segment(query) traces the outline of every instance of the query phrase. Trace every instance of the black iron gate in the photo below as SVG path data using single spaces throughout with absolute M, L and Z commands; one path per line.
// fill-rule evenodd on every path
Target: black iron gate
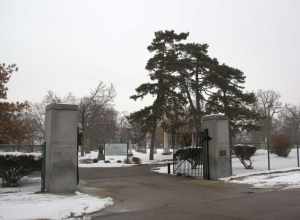
M 187 147 L 181 148 L 173 152 L 173 173 L 177 175 L 192 176 L 199 177 L 203 177 L 203 179 L 210 179 L 209 170 L 209 142 L 211 138 L 209 137 L 207 128 L 200 133 L 200 144 L 199 146 L 191 147 Z

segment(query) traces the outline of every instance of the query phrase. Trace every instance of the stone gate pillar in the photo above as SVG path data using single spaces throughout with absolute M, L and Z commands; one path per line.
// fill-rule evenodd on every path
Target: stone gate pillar
M 77 129 L 79 116 L 78 113 L 78 105 L 56 104 L 51 104 L 46 107 L 46 154 L 45 161 L 46 159 L 45 168 L 45 191 L 52 193 L 66 193 L 75 192 L 77 185 L 77 162 L 78 158 L 77 145 Z
M 211 180 L 216 180 L 223 177 L 231 176 L 231 162 L 229 142 L 229 123 L 227 117 L 223 115 L 207 115 L 202 118 L 202 129 L 208 129 L 208 135 L 212 138 L 209 142 L 209 174 Z

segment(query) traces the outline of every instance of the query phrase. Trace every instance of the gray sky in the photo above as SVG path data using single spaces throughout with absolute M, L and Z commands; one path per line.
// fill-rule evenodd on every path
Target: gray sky
M 274 89 L 280 92 L 284 101 L 300 105 L 300 77 L 298 64 L 300 56 L 300 0 L 237 0 L 233 1 L 227 0 L 186 1 L 164 0 L 74 1 L 53 0 L 45 1 L 41 0 L 29 1 L 0 0 L 0 62 L 15 63 L 21 68 L 11 79 L 9 86 L 9 100 L 28 100 L 34 102 L 39 102 L 50 88 L 59 95 L 64 95 L 71 92 L 78 96 L 83 96 L 101 80 L 107 83 L 113 83 L 117 91 L 116 108 L 120 111 L 135 111 L 148 102 L 136 102 L 129 100 L 129 96 L 133 94 L 135 89 L 139 84 L 148 80 L 147 73 L 144 68 L 149 55 L 146 48 L 153 38 L 153 33 L 158 30 L 173 29 L 178 32 L 190 32 L 190 40 L 201 43 L 208 43 L 210 47 L 209 53 L 221 61 L 238 68 L 245 72 L 247 79 L 246 88 L 250 90 L 263 89 Z

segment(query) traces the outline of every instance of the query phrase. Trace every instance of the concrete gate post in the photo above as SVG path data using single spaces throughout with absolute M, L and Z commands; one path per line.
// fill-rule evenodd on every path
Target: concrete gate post
M 231 162 L 229 142 L 229 123 L 227 117 L 223 115 L 207 115 L 202 118 L 202 129 L 208 129 L 208 135 L 212 138 L 209 142 L 209 174 L 211 180 L 216 180 L 223 177 L 231 176 Z
M 77 186 L 77 161 L 78 157 L 77 146 L 77 139 L 78 113 L 78 105 L 56 104 L 51 104 L 46 107 L 46 154 L 45 161 L 46 159 L 45 168 L 45 191 L 51 193 L 70 193 L 75 191 Z

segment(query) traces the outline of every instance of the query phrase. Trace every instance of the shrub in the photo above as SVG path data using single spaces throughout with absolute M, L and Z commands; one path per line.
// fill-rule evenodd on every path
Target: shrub
M 131 160 L 128 158 L 127 157 L 124 161 L 125 164 L 131 164 Z
M 42 166 L 42 158 L 40 157 L 36 157 L 32 155 L 24 154 L 19 155 L 13 154 L 6 154 L 4 155 L 0 155 L 0 176 L 2 179 L 2 186 L 5 187 L 14 187 L 19 186 L 19 182 L 21 178 L 29 174 L 34 171 L 40 171 Z
M 239 144 L 233 147 L 233 150 L 235 154 L 240 160 L 243 165 L 246 169 L 253 169 L 251 158 L 255 153 L 257 148 L 251 145 L 247 145 Z M 250 162 L 249 163 L 248 165 L 246 161 Z
M 141 159 L 137 157 L 132 157 L 132 162 L 135 164 L 141 164 Z
M 256 147 L 249 145 L 235 145 L 233 148 L 235 155 L 240 158 L 244 160 L 250 160 L 253 155 L 254 155 L 256 151 Z
M 287 136 L 283 134 L 278 134 L 280 135 L 274 135 L 272 138 L 272 146 L 271 151 L 277 155 L 281 157 L 287 157 L 289 154 L 291 150 L 291 149 L 288 136 Z

